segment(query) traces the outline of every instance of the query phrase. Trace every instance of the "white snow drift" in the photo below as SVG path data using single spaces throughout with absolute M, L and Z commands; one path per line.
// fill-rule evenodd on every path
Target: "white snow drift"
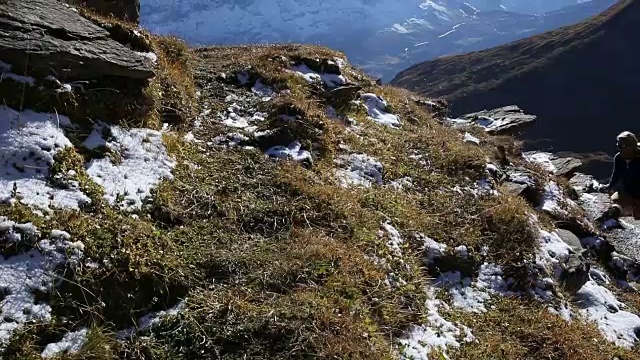
M 363 101 L 370 119 L 380 124 L 394 128 L 400 127 L 400 121 L 399 117 L 393 114 L 387 112 L 388 103 L 381 97 L 370 93 L 360 95 L 362 101 Z
M 0 345 L 6 344 L 10 339 L 13 332 L 29 321 L 47 321 L 51 319 L 51 309 L 48 304 L 36 301 L 35 292 L 49 293 L 58 281 L 55 272 L 56 267 L 66 263 L 76 263 L 82 258 L 83 244 L 79 242 L 71 242 L 67 233 L 55 231 L 46 239 L 38 241 L 36 248 L 25 253 L 5 258 L 0 256 L 0 311 L 2 315 L 0 319 Z M 19 243 L 28 239 L 36 239 L 39 235 L 35 226 L 28 224 L 17 224 L 4 217 L 0 217 L 0 241 Z
M 18 112 L 5 106 L 0 106 L 0 202 L 7 202 L 18 197 L 22 203 L 44 210 L 55 208 L 79 209 L 81 205 L 88 203 L 90 199 L 77 188 L 77 183 L 70 183 L 67 189 L 54 188 L 49 182 L 50 169 L 54 162 L 54 156 L 63 149 L 73 145 L 63 132 L 63 127 L 72 125 L 67 117 L 51 114 L 34 112 L 29 110 Z
M 92 160 L 87 166 L 87 173 L 98 184 L 104 187 L 106 200 L 111 204 L 128 210 L 140 208 L 142 204 L 142 200 L 150 196 L 150 190 L 163 179 L 173 179 L 171 172 L 176 163 L 167 153 L 162 140 L 162 134 L 158 131 L 146 129 L 136 129 L 126 130 L 118 126 L 108 126 L 104 124 L 97 124 L 92 133 L 84 144 L 88 149 L 93 149 L 103 144 L 119 157 L 122 161 L 115 161 L 108 157 Z M 107 140 L 102 137 L 106 126 L 110 135 Z
M 383 171 L 383 165 L 375 159 L 365 154 L 352 154 L 348 155 L 342 155 L 337 158 L 335 162 L 341 167 L 335 171 L 335 173 L 342 187 L 356 186 L 369 187 L 373 185 L 382 185 L 383 181 L 382 175 Z

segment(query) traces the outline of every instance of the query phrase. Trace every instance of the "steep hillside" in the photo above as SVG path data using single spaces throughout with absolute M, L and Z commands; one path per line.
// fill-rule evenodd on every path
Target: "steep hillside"
M 47 43 L 80 41 L 73 34 L 84 31 L 83 45 L 92 50 L 77 55 L 112 65 L 112 73 L 92 75 L 52 61 L 50 73 L 29 67 L 19 42 L 8 59 L 1 56 L 0 161 L 0 358 L 5 359 L 336 359 L 494 359 L 497 354 L 506 359 L 639 359 L 640 297 L 636 288 L 640 265 L 620 254 L 585 217 L 566 178 L 558 178 L 550 154 L 522 154 L 513 138 L 490 135 L 480 127 L 468 125 L 450 127 L 442 123 L 442 105 L 397 87 L 381 86 L 348 63 L 343 53 L 311 45 L 212 47 L 190 49 L 175 38 L 160 37 L 85 10 L 76 11 L 46 0 L 6 0 L 0 7 L 13 23 L 34 26 Z M 120 75 L 112 57 L 91 58 L 107 43 L 137 66 L 126 74 L 151 77 L 136 80 Z M 64 69 L 83 79 L 69 82 L 55 76 Z M 64 32 L 46 14 L 65 17 Z M 36 10 L 16 11 L 26 3 Z
M 581 3 L 571 0 L 544 5 L 532 3 L 530 8 L 512 1 L 507 7 L 500 2 L 466 1 L 461 0 L 407 1 L 400 3 L 388 0 L 312 1 L 272 1 L 267 4 L 259 1 L 246 1 L 183 2 L 161 1 L 142 2 L 142 25 L 156 33 L 178 35 L 192 44 L 202 45 L 299 42 L 319 44 L 344 51 L 352 62 L 371 74 L 388 81 L 401 70 L 412 64 L 440 56 L 484 49 L 575 22 L 597 13 L 612 4 L 614 0 L 597 0 Z M 563 6 L 570 6 L 576 10 L 559 11 L 550 19 L 541 14 L 548 10 L 556 10 Z M 536 8 L 539 12 L 520 14 L 519 10 L 532 10 Z
M 527 133 L 527 139 L 551 139 L 555 150 L 583 152 L 611 151 L 615 135 L 624 129 L 639 130 L 636 124 L 628 120 L 635 112 L 636 101 L 634 95 L 640 82 L 636 58 L 640 53 L 632 35 L 640 31 L 640 2 L 636 0 L 623 0 L 603 13 L 577 25 L 566 27 L 499 47 L 459 56 L 447 57 L 416 65 L 402 72 L 393 80 L 394 84 L 432 96 L 447 98 L 451 102 L 453 115 L 515 103 L 525 111 L 539 116 L 538 124 Z M 582 127 L 589 131 L 579 131 Z

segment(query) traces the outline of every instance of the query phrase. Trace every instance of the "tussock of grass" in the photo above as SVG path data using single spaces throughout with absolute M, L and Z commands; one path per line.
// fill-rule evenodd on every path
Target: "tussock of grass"
M 472 314 L 460 313 L 452 316 L 473 329 L 477 342 L 463 344 L 459 351 L 450 354 L 452 358 L 473 360 L 496 359 L 540 359 L 565 360 L 600 359 L 605 360 L 616 359 L 636 359 L 638 354 L 616 347 L 603 338 L 595 325 L 577 321 L 567 322 L 538 303 L 526 300 L 503 298 L 495 302 L 495 308 L 484 314 Z

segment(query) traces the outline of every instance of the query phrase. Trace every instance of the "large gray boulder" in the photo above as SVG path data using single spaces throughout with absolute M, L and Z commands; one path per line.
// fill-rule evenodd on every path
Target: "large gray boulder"
M 13 66 L 13 72 L 20 74 L 28 73 L 37 77 L 52 75 L 65 82 L 111 76 L 142 80 L 154 77 L 153 65 L 148 59 L 110 38 L 108 32 L 80 15 L 67 5 L 57 1 L 45 0 L 0 0 L 0 60 Z

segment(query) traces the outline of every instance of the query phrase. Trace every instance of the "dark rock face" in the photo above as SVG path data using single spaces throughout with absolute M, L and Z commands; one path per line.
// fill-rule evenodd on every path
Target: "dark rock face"
M 7 0 L 0 3 L 0 60 L 13 65 L 14 72 L 42 76 L 52 75 L 65 82 L 105 76 L 123 77 L 140 80 L 154 77 L 152 66 L 146 58 L 110 38 L 109 32 L 84 18 L 63 3 L 44 0 Z
M 69 4 L 76 5 L 83 5 L 94 10 L 100 14 L 107 16 L 113 16 L 119 19 L 125 20 L 133 23 L 138 24 L 140 19 L 140 0 L 66 0 Z

